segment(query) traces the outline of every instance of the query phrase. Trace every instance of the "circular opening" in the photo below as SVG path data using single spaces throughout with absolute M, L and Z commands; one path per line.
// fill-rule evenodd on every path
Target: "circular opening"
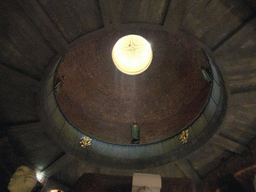
M 138 35 L 128 35 L 119 39 L 114 46 L 112 52 L 112 58 L 115 65 L 120 71 L 126 74 L 131 75 L 135 75 L 139 74 L 143 72 L 148 68 L 151 63 L 153 56 L 153 54 L 150 43 L 144 38 Z
M 162 39 L 162 32 L 155 32 L 154 37 L 149 37 L 154 44 L 154 54 L 156 61 L 152 67 L 153 73 L 138 76 L 134 79 L 129 76 L 116 76 L 112 63 L 103 60 L 96 65 L 95 55 L 90 54 L 90 56 L 83 54 L 85 51 L 104 54 L 102 58 L 110 58 L 107 48 L 115 37 L 115 33 L 107 34 L 99 36 L 103 39 L 109 35 L 108 41 L 102 41 L 104 46 L 93 46 L 92 36 L 78 46 L 71 49 L 61 60 L 57 57 L 55 61 L 56 65 L 52 66 L 44 80 L 45 86 L 40 97 L 41 115 L 52 138 L 66 152 L 72 153 L 87 161 L 103 166 L 132 169 L 145 169 L 149 167 L 158 166 L 175 161 L 191 153 L 207 142 L 218 128 L 225 114 L 226 104 L 225 88 L 218 70 L 213 62 L 212 58 L 207 54 L 208 50 L 200 42 L 198 47 L 196 43 L 189 41 L 184 37 L 174 34 L 167 34 Z M 131 138 L 131 121 L 141 122 L 140 144 L 135 146 L 130 144 Z M 201 73 L 201 67 L 211 67 L 211 84 L 206 82 Z M 81 150 L 80 140 L 83 136 L 92 138 L 91 146 L 85 150 Z M 66 75 L 65 82 L 59 92 L 53 91 L 56 80 L 62 77 Z M 184 145 L 180 137 L 183 130 L 189 132 L 188 142 Z M 81 73 L 80 67 L 74 68 L 74 64 L 78 64 L 86 62 L 86 73 Z M 179 101 L 184 101 L 189 108 L 183 106 Z M 99 43 L 99 37 L 95 35 L 94 41 Z M 154 113 L 162 109 L 168 113 Z M 142 87 L 152 90 L 148 94 Z M 190 96 L 191 90 L 199 90 Z M 157 69 L 159 62 L 163 68 Z M 164 46 L 159 49 L 158 47 L 162 42 Z M 133 82 L 137 82 L 135 91 Z M 183 111 L 173 112 L 177 108 Z M 116 153 L 124 150 L 126 153 Z M 169 65 L 173 62 L 177 65 Z M 160 82 L 154 80 L 160 78 Z M 181 46 L 183 51 L 179 52 Z M 205 48 L 206 52 L 201 50 Z M 99 47 L 103 48 L 98 51 Z M 146 108 L 143 109 L 144 103 Z M 181 93 L 184 97 L 178 94 Z

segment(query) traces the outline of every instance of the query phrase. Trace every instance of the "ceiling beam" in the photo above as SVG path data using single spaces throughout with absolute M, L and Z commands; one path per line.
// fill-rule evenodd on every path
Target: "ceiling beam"
M 229 151 L 239 154 L 241 154 L 245 151 L 246 151 L 250 150 L 246 147 L 238 143 L 223 136 L 216 134 L 215 134 L 212 139 L 211 141 L 216 145 L 217 145 L 228 150 Z
M 216 46 L 212 48 L 212 50 L 214 53 L 214 55 L 222 54 L 222 52 L 224 52 L 228 50 L 233 50 L 241 47 L 247 42 L 250 40 L 253 42 L 255 38 L 254 28 L 256 20 L 255 13 L 254 14 L 241 24 L 241 25 L 236 28 L 216 45 Z
M 241 106 L 246 105 L 251 105 L 256 104 L 256 91 L 252 91 L 250 92 L 240 93 L 231 95 L 229 99 L 229 105 L 233 107 L 234 106 L 243 105 Z
M 183 159 L 180 160 L 176 162 L 178 163 L 176 163 L 177 165 L 185 175 L 186 177 L 190 178 L 193 182 L 194 183 L 196 184 L 201 183 L 201 180 L 199 176 L 193 167 L 188 161 L 189 160 Z
M 76 157 L 68 153 L 67 153 L 65 154 L 54 162 L 49 166 L 45 169 L 41 171 L 41 173 L 44 177 L 48 178 L 54 174 L 55 173 L 59 171 L 59 170 L 70 162 L 74 160 L 75 158 Z
M 25 10 L 28 15 L 33 21 L 35 24 L 40 30 L 49 43 L 54 49 L 56 52 L 61 53 L 67 50 L 68 46 L 68 42 L 58 29 L 53 21 L 46 12 L 38 1 L 30 0 L 18 0 L 19 5 Z
M 254 58 L 256 58 L 256 51 L 255 53 L 256 46 L 249 46 L 251 47 L 239 48 L 235 50 L 229 50 L 221 52 L 217 54 L 215 54 L 215 61 L 219 62 L 224 63 L 227 61 L 233 61 L 235 64 L 238 61 L 245 59 Z
M 109 1 L 103 0 L 99 0 L 100 6 L 103 22 L 105 27 L 115 27 L 120 24 L 121 24 L 121 9 L 122 5 L 120 0 L 107 0 Z
M 255 126 L 251 124 L 245 124 L 245 123 L 235 119 L 234 122 L 237 127 L 240 130 L 247 133 L 254 135 L 256 135 L 256 133 Z
M 42 122 L 38 121 L 30 121 L 32 122 L 27 122 L 18 124 L 8 127 L 8 132 L 13 133 L 11 134 L 17 135 L 28 134 L 32 132 L 44 132 L 43 126 Z
M 185 13 L 187 4 L 186 2 L 188 1 L 184 0 L 172 0 L 170 3 L 167 13 L 164 23 L 163 28 L 167 31 L 174 33 L 175 33 L 179 32 L 181 23 L 182 23 Z

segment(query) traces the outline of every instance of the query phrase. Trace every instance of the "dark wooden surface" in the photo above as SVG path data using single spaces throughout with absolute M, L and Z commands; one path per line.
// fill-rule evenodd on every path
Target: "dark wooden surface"
M 58 28 L 69 42 L 70 42 L 83 35 L 87 33 L 98 29 L 103 27 L 103 23 L 99 6 L 98 1 L 94 0 L 81 1 L 79 0 L 70 1 L 66 0 L 65 1 L 51 0 L 39 0 L 39 1 L 50 16 Z
M 75 192 L 79 191 L 84 192 L 130 192 L 132 191 L 132 177 L 117 176 L 113 176 L 96 174 L 83 174 L 79 179 L 75 185 L 68 191 L 71 192 Z M 193 192 L 192 184 L 190 179 L 184 178 L 162 178 L 162 185 L 161 192 Z
M 13 70 L 5 66 L 0 64 L 0 106 L 1 104 L 0 113 L 1 114 L 0 119 L 3 124 L 9 124 L 11 125 L 16 123 L 36 121 L 39 119 L 36 108 L 36 96 L 37 86 L 38 82 L 32 78 L 21 73 Z
M 236 154 L 232 156 L 234 157 L 228 158 L 223 158 L 216 168 L 214 170 L 210 171 L 208 175 L 203 179 L 201 183 L 202 187 L 201 190 L 212 192 L 215 192 L 218 187 L 219 187 L 217 183 L 218 179 L 222 176 L 224 176 L 228 174 L 231 174 L 235 176 L 235 177 L 247 191 L 252 192 L 254 192 L 253 181 L 256 171 L 255 172 L 256 156 L 256 141 L 255 139 L 250 142 L 248 146 L 249 146 L 251 150 L 243 153 L 244 154 Z M 200 189 L 199 192 L 201 192 Z
M 63 36 L 60 31 L 55 24 L 52 18 L 45 11 L 43 7 L 38 1 L 32 0 L 17 0 L 20 5 L 38 28 L 42 34 L 55 51 L 60 52 L 65 51 L 67 48 L 68 44 L 67 40 Z
M 9 0 L 5 0 L 1 2 L 1 11 L 0 15 L 1 21 L 1 37 L 0 41 L 1 45 L 1 53 L 0 51 L 1 60 L 9 65 L 13 68 L 17 69 L 34 78 L 39 80 L 45 68 L 49 63 L 53 57 L 56 53 L 48 43 L 44 37 L 25 12 L 19 5 L 15 0 L 7 1 Z
M 43 128 L 43 123 L 39 122 L 37 123 L 26 124 L 22 125 L 9 127 L 8 132 L 8 134 L 12 135 L 10 139 L 10 142 L 15 146 L 16 146 L 16 150 L 19 151 L 20 155 L 24 157 L 30 161 L 34 166 L 40 168 L 38 169 L 43 170 L 46 168 L 51 164 L 60 158 L 64 153 L 49 137 L 45 131 L 44 126 Z M 22 143 L 22 145 L 18 145 L 18 146 L 14 145 L 17 143 Z
M 148 23 L 158 24 L 162 25 L 164 23 L 165 15 L 167 11 L 169 4 L 170 0 L 155 0 L 147 1 L 143 0 L 131 1 L 127 1 L 123 0 L 123 5 L 121 19 L 122 17 L 122 23 L 135 23 L 133 22 Z
M 13 147 L 9 141 L 10 140 L 6 137 L 4 137 L 0 139 L 0 172 L 1 170 L 0 179 L 0 191 L 3 192 L 8 192 L 7 187 L 9 183 L 10 179 L 17 168 L 26 163 L 27 163 L 25 159 L 17 153 L 17 152 Z
M 36 141 L 36 133 L 23 135 L 15 131 L 7 135 L 10 125 L 18 125 L 27 122 L 38 122 L 37 105 L 34 99 L 38 83 L 46 67 L 54 55 L 66 49 L 69 42 L 90 31 L 104 26 L 101 18 L 106 20 L 107 14 L 102 14 L 102 7 L 98 6 L 96 1 L 75 1 L 72 5 L 63 6 L 68 1 L 10 0 L 2 0 L 0 7 L 0 46 L 1 71 L 0 80 L 1 87 L 0 94 L 1 125 L 9 127 L 1 128 L 1 137 L 11 137 L 14 133 L 16 140 L 15 147 L 23 148 L 22 151 L 27 151 L 26 146 L 30 149 L 27 156 L 29 162 L 37 162 L 39 167 L 39 161 L 46 167 L 53 159 L 47 155 L 47 150 L 51 151 L 49 155 L 58 147 L 53 145 L 54 150 L 50 150 L 50 145 L 43 145 L 48 149 L 44 149 L 38 144 L 34 148 L 27 145 Z M 175 27 L 189 33 L 203 41 L 208 46 L 214 50 L 217 64 L 220 68 L 225 80 L 229 96 L 228 100 L 229 104 L 226 119 L 220 129 L 220 134 L 230 140 L 244 146 L 256 136 L 255 129 L 255 89 L 254 73 L 255 55 L 251 52 L 241 59 L 237 57 L 233 60 L 234 53 L 244 53 L 240 49 L 248 48 L 255 49 L 255 19 L 250 20 L 251 10 L 243 4 L 247 1 L 237 0 L 233 1 L 223 0 L 213 0 L 193 1 L 189 0 L 182 4 L 185 11 L 176 10 L 173 16 L 182 24 Z M 105 5 L 106 9 L 115 16 L 119 16 L 116 20 L 133 24 L 145 22 L 159 25 L 165 23 L 174 23 L 166 17 L 166 10 L 174 10 L 175 1 L 142 1 L 130 2 L 123 0 L 112 0 L 118 6 L 106 8 L 109 4 Z M 234 155 L 233 148 L 231 153 L 223 146 L 214 147 L 214 142 L 204 146 L 192 156 L 199 154 L 200 158 L 188 158 L 188 162 L 193 168 L 199 176 L 212 175 L 212 171 L 222 160 Z M 84 172 L 92 172 L 123 175 L 131 175 L 135 170 L 119 170 L 96 166 L 76 159 L 60 170 L 53 177 L 71 187 Z M 174 163 L 159 167 L 140 170 L 146 173 L 158 173 L 174 177 L 186 177 L 178 165 Z M 225 163 L 230 164 L 238 158 L 240 154 Z M 250 4 L 255 6 L 255 0 L 247 0 Z M 3 148 L 0 153 L 6 152 L 7 148 Z M 38 138 L 43 139 L 44 136 L 40 133 Z M 89 12 L 84 11 L 89 7 Z M 221 171 L 217 170 L 216 176 Z M 249 17 L 250 22 L 246 22 Z
M 211 1 L 207 0 L 203 0 L 199 2 L 196 0 L 190 0 L 187 2 L 188 10 L 185 14 L 186 15 L 182 23 L 181 30 L 189 33 L 193 35 L 209 46 L 210 48 L 214 48 L 216 46 L 226 37 L 234 30 L 238 27 L 243 24 L 243 21 L 250 17 L 253 13 L 250 8 L 245 1 L 241 0 L 230 1 L 228 0 L 213 0 Z

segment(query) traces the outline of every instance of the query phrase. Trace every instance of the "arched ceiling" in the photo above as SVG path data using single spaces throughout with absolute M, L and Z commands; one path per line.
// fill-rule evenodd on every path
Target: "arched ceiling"
M 56 79 L 60 79 L 65 76 L 63 83 L 56 94 L 59 106 L 66 117 L 72 124 L 90 136 L 107 142 L 119 144 L 131 144 L 131 132 L 130 127 L 133 122 L 137 122 L 140 127 L 140 144 L 156 142 L 167 138 L 184 129 L 196 119 L 204 108 L 208 99 L 210 92 L 210 85 L 203 77 L 201 70 L 210 67 L 202 48 L 193 40 L 177 34 L 171 35 L 164 31 L 151 30 L 153 27 L 147 29 L 104 31 L 100 32 L 81 42 L 70 50 L 62 59 L 58 67 L 56 75 Z M 113 45 L 119 38 L 129 33 L 132 34 L 136 33 L 141 35 L 147 39 L 151 44 L 153 49 L 153 60 L 149 68 L 141 74 L 134 76 L 126 75 L 120 72 L 114 65 L 111 56 Z
M 3 0 L 1 4 L 1 66 L 1 101 L 1 124 L 5 127 L 1 132 L 1 138 L 7 138 L 21 156 L 48 176 L 70 187 L 84 172 L 92 172 L 121 175 L 130 175 L 134 172 L 158 173 L 166 177 L 189 177 L 199 182 L 209 174 L 222 160 L 230 157 L 235 153 L 241 154 L 246 150 L 246 146 L 255 136 L 255 92 L 256 88 L 255 73 L 255 56 L 256 36 L 255 27 L 256 23 L 255 16 L 255 9 L 247 1 L 239 0 L 232 1 L 224 0 L 203 0 L 199 2 L 195 0 L 184 1 L 176 0 L 140 0 L 136 1 L 118 0 L 105 1 L 101 0 L 82 1 L 78 0 L 69 1 L 45 0 L 34 1 L 30 0 Z M 102 29 L 115 31 L 119 25 L 129 23 L 131 28 L 135 28 L 138 23 L 144 25 L 150 24 L 173 33 L 181 31 L 201 41 L 211 49 L 215 61 L 223 76 L 228 95 L 227 112 L 217 133 L 203 146 L 189 155 L 178 161 L 162 166 L 140 170 L 130 170 L 109 168 L 97 166 L 78 159 L 63 151 L 59 146 L 55 144 L 45 131 L 45 127 L 38 114 L 38 104 L 35 96 L 40 88 L 40 80 L 47 67 L 55 55 L 64 53 L 79 42 L 81 36 L 90 37 L 90 33 Z

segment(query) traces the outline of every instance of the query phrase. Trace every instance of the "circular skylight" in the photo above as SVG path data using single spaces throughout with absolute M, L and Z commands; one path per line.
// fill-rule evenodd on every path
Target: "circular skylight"
M 128 35 L 119 39 L 114 46 L 112 52 L 112 58 L 115 65 L 120 71 L 126 74 L 131 75 L 135 75 L 139 74 L 143 72 L 148 68 L 151 63 L 153 56 L 153 54 L 150 43 L 144 38 L 138 35 Z

